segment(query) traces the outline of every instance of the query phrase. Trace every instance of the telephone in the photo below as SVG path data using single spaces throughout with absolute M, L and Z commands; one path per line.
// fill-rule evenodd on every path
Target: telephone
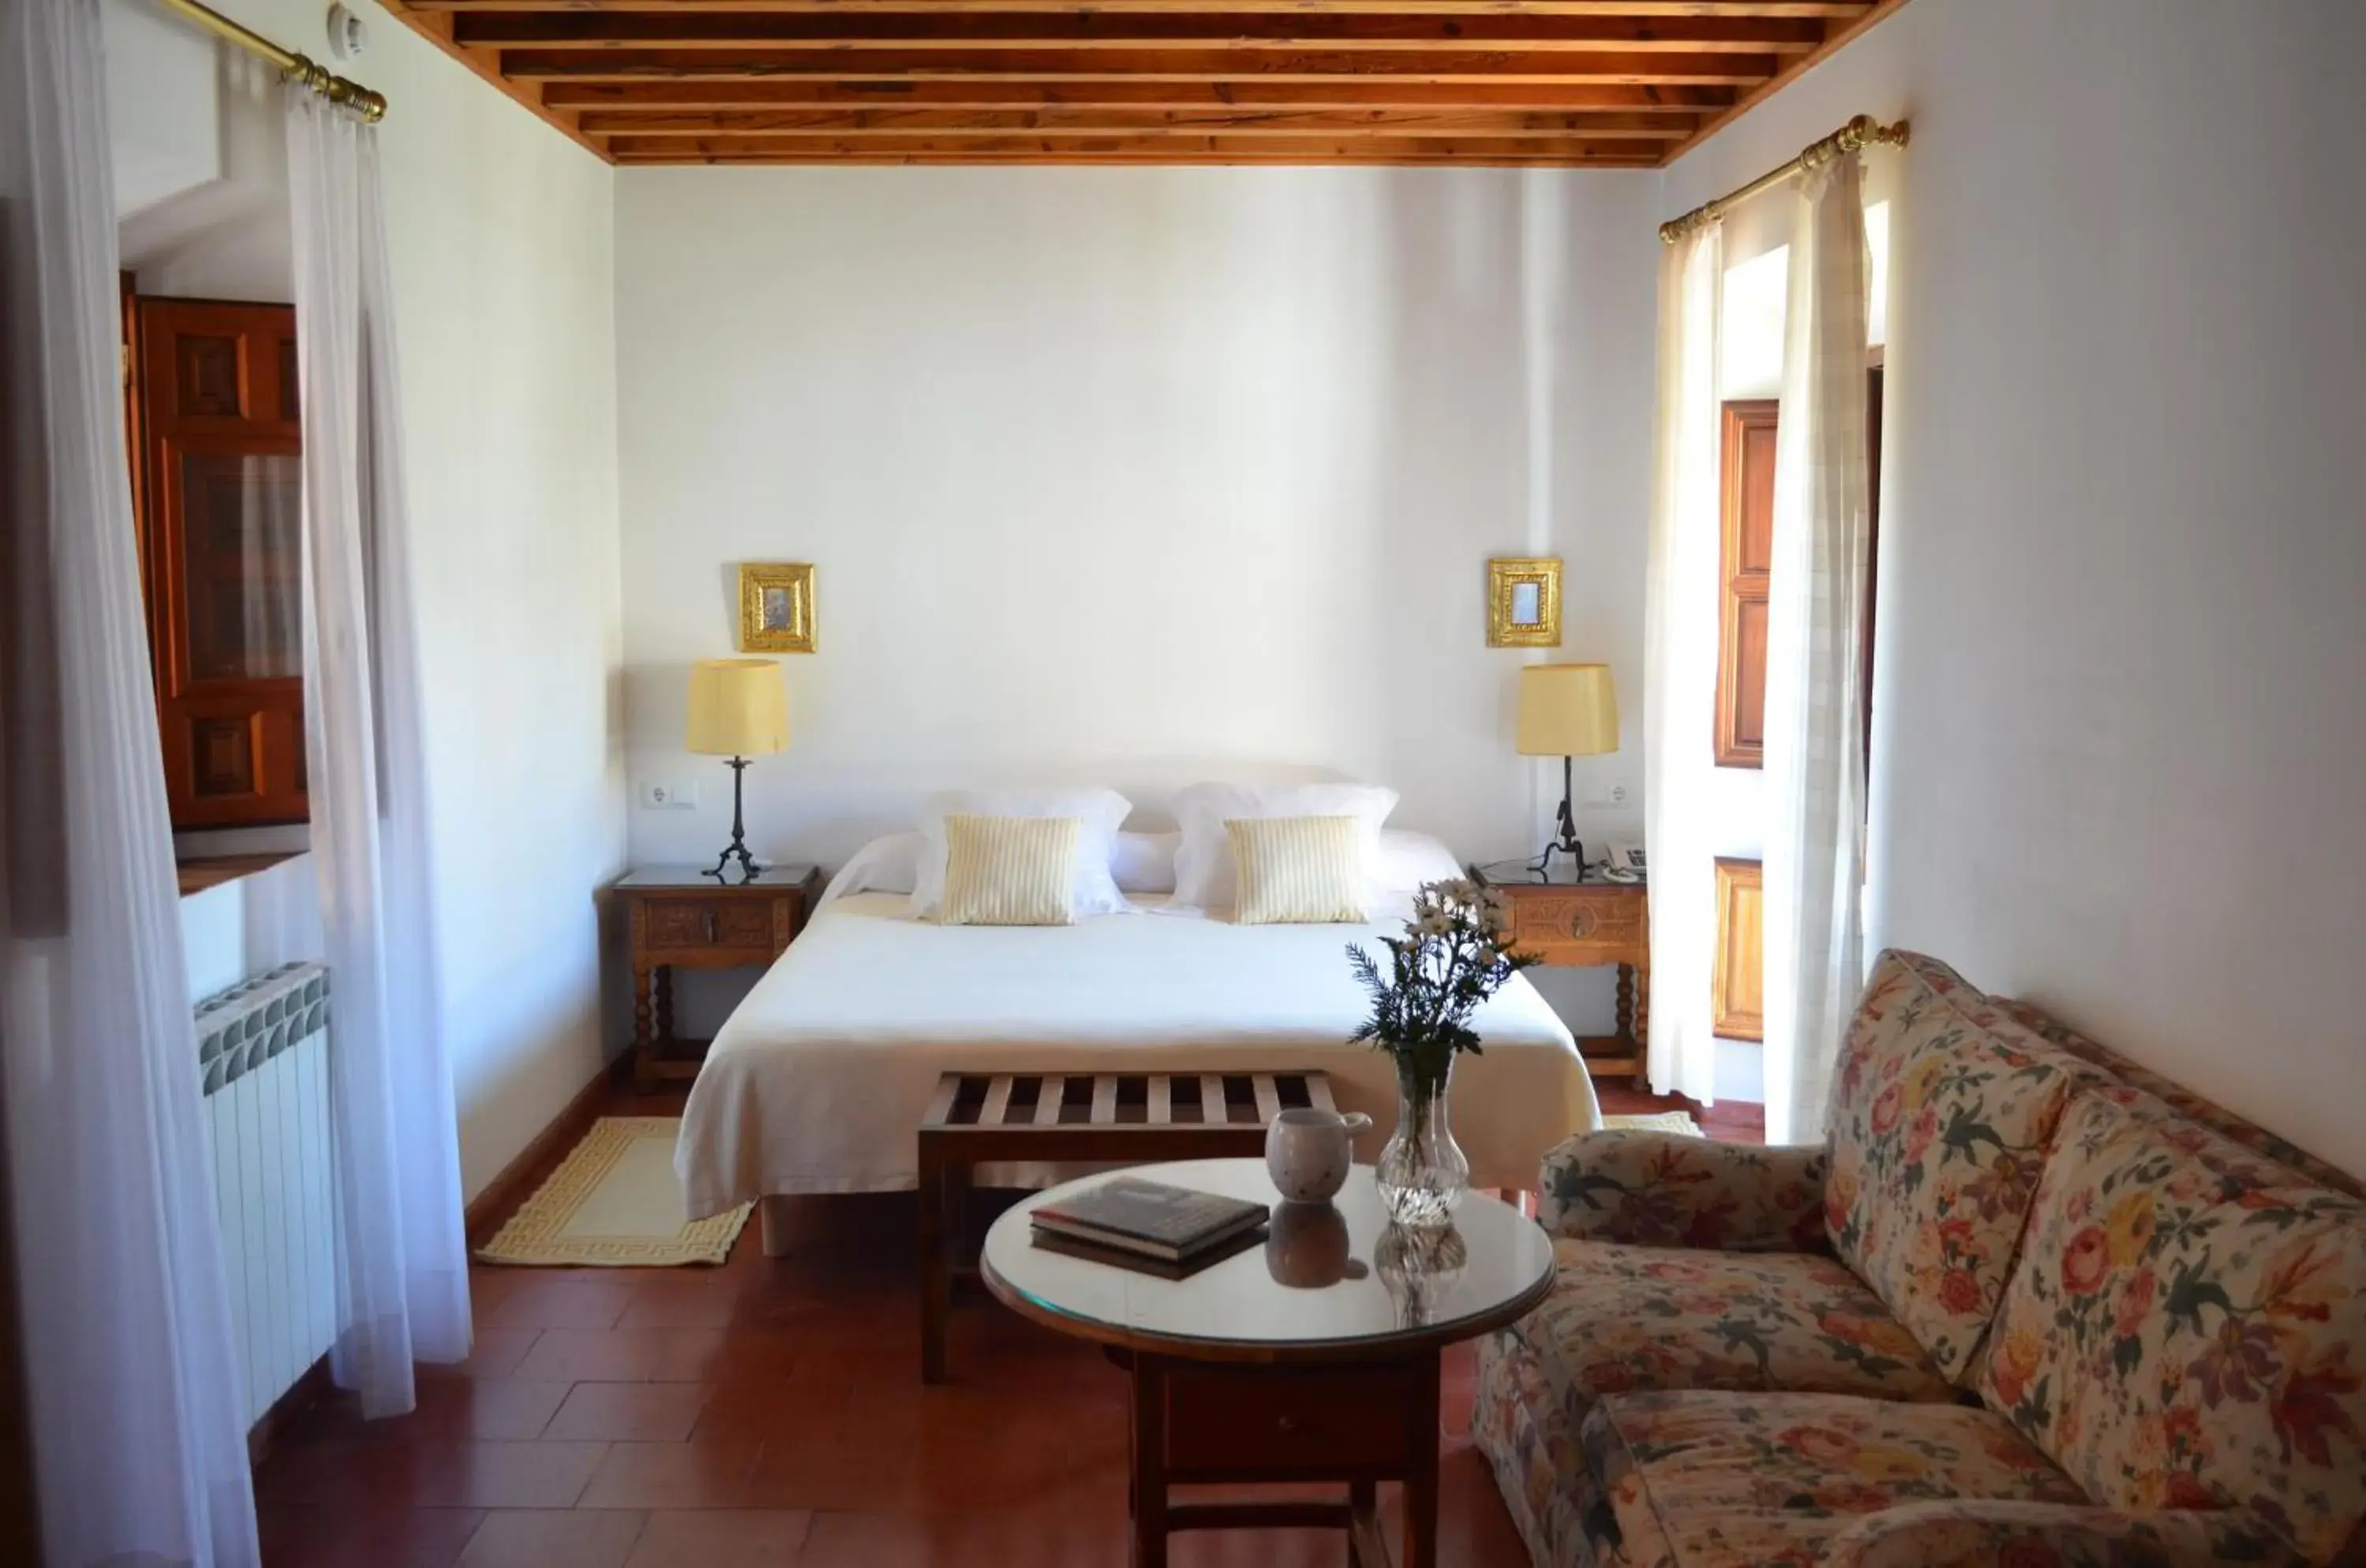
M 1604 874 L 1606 879 L 1616 882 L 1641 882 L 1647 874 L 1646 850 L 1639 843 L 1615 842 L 1608 846 Z

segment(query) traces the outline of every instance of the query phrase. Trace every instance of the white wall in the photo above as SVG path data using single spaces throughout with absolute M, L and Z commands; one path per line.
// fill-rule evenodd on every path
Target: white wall
M 624 861 L 618 608 L 612 172 L 374 6 L 364 4 L 373 41 L 366 57 L 341 69 L 391 98 L 382 134 L 427 688 L 428 769 L 436 836 L 434 878 L 467 1188 L 476 1191 L 593 1076 L 603 1057 L 595 892 Z M 218 8 L 287 47 L 326 60 L 321 6 L 310 0 L 219 0 Z M 118 131 L 151 139 L 130 166 L 186 170 L 169 139 L 219 142 L 224 127 L 197 116 L 118 115 Z M 143 66 L 118 40 L 151 29 L 110 28 L 117 96 L 136 91 Z
M 2350 983 L 2366 846 L 2355 781 L 2366 776 L 2366 619 L 2357 603 L 2366 567 L 2354 476 L 2356 375 L 2366 351 L 2358 256 L 2366 245 L 2366 105 L 2344 74 L 2366 42 L 2366 12 L 2347 0 L 2291 0 L 2269 8 L 2187 0 L 1919 0 L 1668 172 L 1662 217 L 1738 184 L 1858 111 L 1913 117 L 1911 149 L 1872 158 L 1895 169 L 1887 425 L 1876 674 L 1870 921 L 1874 940 L 1937 953 L 1984 987 L 2030 997 L 2097 1036 L 2352 1169 L 2366 1172 L 2357 1111 L 2366 1062 Z
M 250 977 L 294 960 L 319 960 L 325 957 L 314 861 L 301 854 L 265 870 L 182 897 L 180 906 L 185 963 L 192 1001 L 203 1000 Z
M 117 0 L 103 12 L 110 78 L 109 116 L 119 222 L 120 265 L 136 272 L 141 293 L 287 303 L 292 298 L 292 251 L 281 78 L 276 70 L 242 51 L 224 49 L 147 0 Z
M 728 774 L 681 750 L 686 667 L 734 649 L 734 563 L 781 558 L 817 562 L 819 652 L 790 659 L 793 750 L 749 770 L 751 835 L 760 854 L 835 862 L 872 835 L 907 825 L 921 793 L 971 781 L 1064 776 L 1113 783 L 1156 821 L 1172 789 L 1211 773 L 1346 775 L 1389 782 L 1405 795 L 1398 818 L 1482 859 L 1533 849 L 1560 773 L 1512 754 L 1509 709 L 1520 652 L 1484 647 L 1484 563 L 1491 554 L 1559 553 L 1566 559 L 1563 658 L 1610 660 L 1629 716 L 1624 752 L 1580 765 L 1583 790 L 1639 799 L 1642 578 L 1653 284 L 1652 175 L 1371 170 L 627 170 L 617 177 L 617 271 L 628 732 L 634 780 L 698 783 L 696 812 L 632 811 L 634 860 L 711 858 L 729 829 Z M 1607 1031 L 1608 982 L 1580 976 L 1571 1005 L 1581 1029 Z M 1590 836 L 1639 822 L 1632 807 L 1589 815 Z

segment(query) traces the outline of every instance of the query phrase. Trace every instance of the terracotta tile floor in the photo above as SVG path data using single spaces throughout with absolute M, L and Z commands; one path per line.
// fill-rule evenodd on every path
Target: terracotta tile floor
M 700 1270 L 474 1269 L 477 1350 L 463 1367 L 422 1370 L 419 1410 L 399 1420 L 366 1425 L 342 1401 L 318 1406 L 292 1422 L 255 1478 L 267 1568 L 895 1568 L 898 1565 L 1042 1564 L 1051 1568 L 1112 1568 L 1126 1562 L 1124 1380 L 1092 1347 L 1031 1326 L 981 1297 L 956 1310 L 951 1385 L 929 1389 L 918 1381 L 912 1199 L 902 1195 L 821 1200 L 804 1206 L 794 1256 L 764 1259 L 752 1222 L 727 1266 Z M 1451 1568 L 1525 1568 L 1527 1559 L 1483 1461 L 1468 1442 L 1472 1364 L 1466 1346 L 1448 1355 L 1443 1437 L 1441 1556 Z M 1337 1564 L 1344 1547 L 1331 1532 L 1186 1534 L 1174 1543 L 1177 1566 Z M 1718 1117 L 1713 1134 L 1748 1139 L 1754 1128 Z M 1609 1110 L 1656 1109 L 1659 1103 L 1617 1094 Z M 652 1100 L 625 1097 L 619 1113 L 652 1114 Z

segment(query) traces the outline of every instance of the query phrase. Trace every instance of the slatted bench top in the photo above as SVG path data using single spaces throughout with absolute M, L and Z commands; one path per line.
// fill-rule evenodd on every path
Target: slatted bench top
M 1152 1136 L 1164 1130 L 1202 1130 L 1219 1125 L 1262 1130 L 1281 1110 L 1298 1108 L 1335 1109 L 1326 1074 L 1317 1070 L 1192 1074 L 1177 1073 L 1076 1075 L 944 1073 L 919 1128 L 924 1135 L 1027 1129 L 1051 1134 L 1063 1127 L 1132 1128 Z
M 1037 1074 L 943 1073 L 917 1134 L 923 1379 L 931 1383 L 945 1380 L 947 1326 L 953 1280 L 975 1272 L 960 1258 L 963 1198 L 976 1167 L 1001 1161 L 1151 1163 L 1171 1159 L 1250 1156 L 1261 1153 L 1268 1125 L 1284 1109 L 1335 1109 L 1328 1077 L 1319 1069 L 1237 1073 Z

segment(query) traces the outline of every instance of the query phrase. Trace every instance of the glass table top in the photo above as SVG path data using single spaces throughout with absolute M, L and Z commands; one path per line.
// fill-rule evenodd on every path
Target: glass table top
M 1638 886 L 1646 880 L 1640 873 L 1613 873 L 1598 863 L 1580 869 L 1565 857 L 1556 857 L 1547 872 L 1538 872 L 1532 860 L 1515 860 L 1489 863 L 1470 867 L 1483 884 L 1499 886 Z
M 1256 1347 L 1355 1349 L 1452 1342 L 1516 1317 L 1543 1294 L 1555 1270 L 1550 1238 L 1535 1222 L 1481 1191 L 1467 1195 L 1449 1227 L 1438 1232 L 1403 1232 L 1388 1224 L 1369 1165 L 1358 1165 L 1331 1205 L 1282 1204 L 1259 1159 L 1237 1158 L 1136 1167 L 1123 1174 L 1273 1205 L 1266 1240 L 1177 1281 L 1032 1246 L 1029 1215 L 1035 1206 L 1110 1179 L 1108 1172 L 1033 1195 L 997 1218 L 986 1239 L 985 1262 L 989 1280 L 1090 1338 L 1158 1341 L 1187 1356 L 1193 1346 L 1253 1352 Z
M 810 863 L 766 864 L 754 878 L 743 881 L 736 862 L 720 879 L 704 866 L 678 865 L 640 867 L 630 871 L 613 884 L 617 887 L 712 890 L 753 886 L 760 888 L 794 887 L 804 883 L 817 869 Z

